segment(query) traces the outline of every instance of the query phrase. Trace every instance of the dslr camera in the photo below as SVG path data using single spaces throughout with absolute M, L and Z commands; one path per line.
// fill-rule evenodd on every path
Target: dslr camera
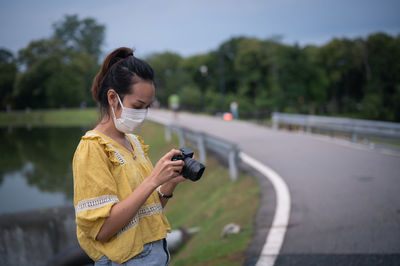
M 205 167 L 202 163 L 195 161 L 197 160 L 192 159 L 193 157 L 194 152 L 191 150 L 187 148 L 181 148 L 182 155 L 177 155 L 173 156 L 171 160 L 174 161 L 178 160 L 182 160 L 184 161 L 184 165 L 181 173 L 183 177 L 191 180 L 195 182 L 196 181 L 200 179 L 205 169 Z

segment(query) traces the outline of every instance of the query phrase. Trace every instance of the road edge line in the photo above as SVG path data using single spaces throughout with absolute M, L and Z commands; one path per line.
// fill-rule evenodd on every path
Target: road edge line
M 272 184 L 276 193 L 276 205 L 275 212 L 272 224 L 263 247 L 259 258 L 255 266 L 273 266 L 280 252 L 285 236 L 289 221 L 291 204 L 291 200 L 288 186 L 281 176 L 269 167 L 243 152 L 239 152 L 239 157 L 242 161 L 250 166 L 265 176 Z

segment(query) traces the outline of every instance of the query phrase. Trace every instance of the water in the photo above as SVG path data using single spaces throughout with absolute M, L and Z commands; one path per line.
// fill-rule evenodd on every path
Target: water
M 58 128 L 47 127 L 43 128 L 0 128 L 0 142 L 1 146 L 0 165 L 0 214 L 7 213 L 13 213 L 30 210 L 68 205 L 73 205 L 73 191 L 72 160 L 75 149 L 81 137 L 88 129 L 84 128 Z

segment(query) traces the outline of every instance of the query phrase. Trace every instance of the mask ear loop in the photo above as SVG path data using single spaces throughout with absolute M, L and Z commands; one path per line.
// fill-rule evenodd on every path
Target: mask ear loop
M 117 97 L 122 108 L 123 110 L 124 108 L 122 102 L 118 94 L 117 93 Z
M 122 109 L 124 109 L 123 105 L 118 94 L 117 93 L 117 97 Z M 116 116 L 115 112 L 113 108 L 113 106 L 110 107 L 112 107 L 112 111 L 115 119 L 117 119 Z

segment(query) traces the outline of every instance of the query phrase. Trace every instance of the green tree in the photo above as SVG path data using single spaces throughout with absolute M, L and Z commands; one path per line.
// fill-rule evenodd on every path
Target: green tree
M 348 39 L 335 39 L 320 48 L 317 62 L 320 68 L 324 69 L 328 80 L 327 95 L 329 103 L 329 112 L 336 114 L 337 113 L 344 113 L 356 111 L 357 102 L 358 104 L 363 96 L 362 89 L 365 82 L 362 64 L 362 41 L 360 40 L 353 41 Z
M 210 54 L 203 54 L 189 57 L 184 59 L 182 63 L 182 70 L 184 74 L 184 87 L 182 91 L 182 99 L 182 104 L 186 106 L 190 107 L 190 109 L 198 111 L 204 109 L 206 104 L 206 91 L 211 90 L 215 91 L 218 77 L 215 73 L 216 68 L 213 56 Z M 186 95 L 193 94 L 194 99 L 188 99 L 191 97 L 186 97 Z M 191 92 L 188 90 L 194 90 Z M 183 98 L 187 98 L 185 101 Z
M 236 82 L 238 85 L 237 91 L 238 101 L 243 118 L 243 113 L 248 116 L 257 116 L 266 117 L 273 111 L 282 111 L 286 105 L 286 101 L 280 76 L 283 66 L 280 59 L 284 46 L 275 40 L 261 40 L 246 38 L 241 38 L 237 46 L 236 53 L 234 61 Z
M 316 113 L 316 111 L 321 109 L 326 100 L 327 78 L 326 80 L 325 72 L 320 69 L 313 60 L 314 51 L 313 47 L 308 47 L 302 48 L 297 45 L 291 46 L 285 46 L 281 45 L 279 49 L 278 64 L 279 77 L 278 77 L 280 86 L 283 91 L 285 100 L 284 109 L 289 112 L 304 113 Z
M 31 41 L 28 47 L 19 51 L 18 61 L 24 71 L 19 74 L 16 81 L 14 93 L 15 99 L 15 106 L 18 108 L 24 108 L 28 107 L 32 108 L 47 107 L 46 88 L 49 80 L 53 74 L 60 70 L 60 66 L 65 58 L 65 52 L 60 41 L 53 39 L 44 39 L 36 41 Z
M 400 121 L 399 104 L 398 100 L 399 96 L 400 78 L 398 73 L 400 73 L 400 35 L 395 38 L 383 33 L 377 33 L 379 34 L 370 35 L 365 42 L 364 61 L 366 72 L 366 79 L 365 94 L 362 100 L 362 111 L 367 118 L 374 119 L 396 121 Z
M 17 68 L 14 56 L 11 52 L 5 49 L 0 49 L 0 96 L 1 94 L 0 107 L 1 109 L 5 108 L 11 105 L 12 101 L 12 93 L 13 87 L 16 77 L 17 72 Z
M 155 76 L 157 91 L 157 97 L 163 106 L 168 106 L 168 96 L 175 93 L 179 94 L 182 87 L 184 78 L 181 66 L 182 62 L 182 57 L 176 53 L 168 52 L 153 54 L 146 59 L 148 63 L 152 66 L 155 72 Z
M 85 90 L 89 89 L 86 79 L 87 75 L 92 75 L 93 66 L 97 65 L 94 59 L 86 54 L 73 53 L 63 49 L 62 43 L 56 39 L 32 41 L 27 48 L 20 51 L 20 62 L 25 64 L 26 70 L 19 74 L 15 87 L 16 103 L 16 107 L 21 108 L 29 107 L 34 108 L 41 108 L 48 107 L 52 108 L 65 106 L 66 107 L 78 106 L 81 102 L 86 100 L 86 95 Z
M 185 86 L 181 89 L 180 96 L 180 100 L 182 108 L 192 111 L 197 111 L 201 108 L 202 102 L 202 93 L 199 87 L 195 86 L 187 87 L 189 86 Z
M 53 37 L 61 39 L 64 44 L 66 48 L 70 49 L 75 52 L 80 53 L 86 53 L 92 56 L 97 60 L 98 60 L 101 54 L 105 33 L 105 26 L 100 24 L 93 18 L 89 18 L 79 19 L 78 15 L 66 15 L 63 20 L 60 21 L 53 24 L 53 28 L 54 32 Z
M 98 61 L 104 36 L 104 26 L 97 24 L 95 20 L 89 18 L 80 20 L 76 15 L 66 16 L 64 20 L 55 24 L 53 37 L 30 42 L 26 48 L 20 50 L 18 56 L 18 62 L 22 71 L 17 75 L 13 95 L 15 100 L 14 105 L 18 108 L 45 108 L 68 107 L 78 106 L 83 102 L 94 104 L 90 94 L 90 89 L 92 80 L 98 69 Z
M 234 46 L 236 51 L 233 64 L 234 66 L 234 74 L 236 81 L 230 83 L 238 85 L 235 89 L 230 88 L 229 90 L 231 97 L 237 95 L 239 106 L 241 109 L 241 114 L 246 116 L 248 115 L 253 116 L 258 109 L 268 108 L 267 102 L 257 100 L 260 98 L 266 98 L 270 90 L 268 79 L 271 69 L 271 65 L 268 59 L 267 48 L 265 43 L 257 39 L 249 38 L 242 38 L 237 40 L 238 42 Z
M 255 38 L 237 37 L 229 39 L 214 50 L 206 53 L 183 58 L 176 54 L 168 53 L 156 54 L 150 57 L 150 63 L 156 71 L 160 98 L 165 105 L 169 93 L 177 93 L 185 97 L 188 104 L 183 104 L 183 107 L 193 110 L 193 106 L 212 113 L 229 110 L 229 102 L 234 101 L 239 103 L 241 117 L 265 117 L 273 111 L 336 115 L 341 114 L 374 119 L 400 121 L 400 78 L 398 74 L 400 70 L 400 36 L 394 37 L 381 33 L 371 35 L 365 39 L 335 39 L 322 46 L 311 46 L 285 45 L 274 39 L 261 40 Z M 207 72 L 201 71 L 206 66 Z

